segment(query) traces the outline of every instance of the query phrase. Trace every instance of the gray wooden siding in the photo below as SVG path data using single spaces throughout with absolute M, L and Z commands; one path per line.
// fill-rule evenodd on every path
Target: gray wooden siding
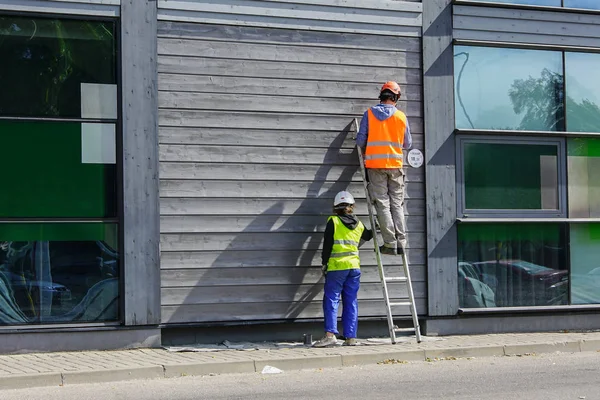
M 2 0 L 0 3 L 0 10 L 42 13 L 72 14 L 81 15 L 101 16 L 114 17 L 119 16 L 120 12 L 120 6 L 121 0 Z
M 398 80 L 406 93 L 400 107 L 409 115 L 416 148 L 423 149 L 422 91 L 421 74 L 421 3 L 384 0 L 372 2 L 370 7 L 357 0 L 237 1 L 163 1 L 159 1 L 158 38 L 162 313 L 162 323 L 269 320 L 322 318 L 320 264 L 323 231 L 336 192 L 349 188 L 357 197 L 359 214 L 366 223 L 366 207 L 350 123 L 375 102 L 381 83 L 391 79 Z M 413 279 L 420 313 L 427 313 L 426 301 L 424 169 L 409 169 L 406 205 Z M 361 250 L 363 269 L 360 309 L 361 316 L 384 316 L 372 242 Z M 382 14 L 380 10 L 397 17 L 374 23 L 362 23 Z M 406 295 L 405 289 L 392 288 L 395 299 Z M 400 276 L 400 264 L 394 264 L 393 271 Z M 398 315 L 410 315 L 407 309 Z
M 544 11 L 461 5 L 455 5 L 453 13 L 454 39 L 476 40 L 545 45 L 600 47 L 600 15 L 582 14 L 558 11 Z
M 395 0 L 378 0 L 372 1 L 352 0 L 182 0 L 158 0 L 159 19 L 167 21 L 197 22 L 214 24 L 291 29 L 314 31 L 327 31 L 376 34 L 381 35 L 420 37 L 421 29 L 421 12 L 422 8 L 420 0 L 399 1 Z

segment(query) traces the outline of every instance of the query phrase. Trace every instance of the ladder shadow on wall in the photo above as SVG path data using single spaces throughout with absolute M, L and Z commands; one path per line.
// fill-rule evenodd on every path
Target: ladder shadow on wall
M 221 252 L 199 279 L 199 282 L 218 282 L 223 285 L 232 285 L 220 293 L 220 303 L 232 302 L 228 306 L 214 304 L 231 315 L 222 315 L 221 321 L 293 320 L 306 318 L 304 310 L 312 304 L 312 310 L 308 311 L 311 318 L 321 318 L 323 314 L 315 315 L 315 301 L 322 299 L 316 297 L 322 293 L 323 285 L 320 267 L 320 258 L 324 230 L 328 217 L 332 212 L 333 199 L 338 192 L 347 188 L 358 171 L 358 158 L 353 140 L 349 145 L 352 125 L 348 124 L 333 140 L 324 151 L 323 158 L 296 210 L 290 213 L 286 209 L 286 198 L 274 199 L 274 204 L 253 219 Z M 245 262 L 239 253 L 251 245 L 261 250 L 270 248 L 279 254 L 275 257 L 269 257 L 269 250 L 264 250 L 259 262 Z M 267 231 L 273 243 L 264 243 L 261 239 Z M 240 296 L 247 296 L 246 302 L 239 303 Z M 271 276 L 275 271 L 278 276 Z M 194 290 L 204 289 L 199 287 Z

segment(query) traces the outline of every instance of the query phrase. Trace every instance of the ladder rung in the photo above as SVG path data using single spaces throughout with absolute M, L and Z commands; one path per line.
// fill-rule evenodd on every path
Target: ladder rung
M 404 328 L 396 328 L 398 327 L 394 328 L 394 332 L 414 332 L 415 330 L 415 328 L 414 327 Z
M 389 306 L 410 306 L 413 304 L 410 301 L 408 302 L 397 302 L 389 303 Z
M 407 282 L 407 278 L 405 277 L 386 277 L 385 280 L 387 282 Z

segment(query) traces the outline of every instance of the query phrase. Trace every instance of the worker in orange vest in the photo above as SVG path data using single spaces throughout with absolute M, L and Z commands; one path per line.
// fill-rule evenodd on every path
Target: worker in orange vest
M 369 182 L 369 189 L 376 206 L 379 224 L 384 242 L 380 249 L 381 253 L 393 255 L 404 254 L 407 242 L 405 217 L 403 208 L 405 191 L 405 173 L 402 168 L 404 156 L 403 149 L 410 149 L 412 145 L 410 130 L 406 115 L 395 107 L 401 95 L 401 88 L 396 82 L 390 81 L 382 86 L 379 97 L 381 103 L 372 107 L 364 113 L 357 136 L 356 143 L 363 151 Z

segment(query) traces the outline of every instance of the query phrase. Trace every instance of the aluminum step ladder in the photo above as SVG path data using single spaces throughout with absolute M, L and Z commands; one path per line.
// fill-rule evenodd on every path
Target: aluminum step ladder
M 390 336 L 392 344 L 396 344 L 396 333 L 405 332 L 414 332 L 417 343 L 421 343 L 421 336 L 419 323 L 411 280 L 407 255 L 405 250 L 402 256 L 402 261 L 404 273 L 404 277 L 387 277 L 385 273 L 378 242 L 374 207 L 368 188 L 368 181 L 361 149 L 357 146 L 361 174 L 366 197 L 370 225 L 373 232 L 373 240 L 375 248 L 376 258 L 383 293 Z M 395 324 L 393 318 L 392 308 L 400 308 L 403 307 L 409 307 L 413 321 L 413 328 L 398 328 Z M 399 302 L 391 302 L 388 289 L 388 283 L 403 283 L 407 285 L 408 300 Z M 359 128 L 358 120 L 355 117 L 354 122 L 357 133 Z

